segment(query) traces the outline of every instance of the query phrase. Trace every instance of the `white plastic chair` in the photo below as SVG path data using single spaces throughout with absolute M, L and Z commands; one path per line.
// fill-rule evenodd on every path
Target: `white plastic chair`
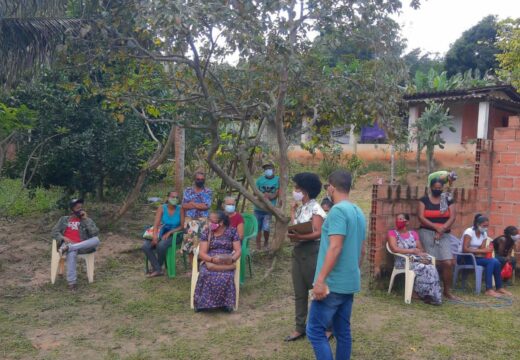
M 52 242 L 51 255 L 51 283 L 54 284 L 56 279 L 57 274 L 64 275 L 65 262 L 66 256 L 60 256 L 57 246 L 57 242 L 54 238 Z M 78 254 L 78 258 L 81 258 L 85 260 L 87 273 L 88 282 L 91 283 L 94 281 L 94 272 L 95 252 L 87 254 Z
M 194 309 L 194 294 L 199 274 L 198 267 L 198 263 L 199 247 L 197 246 L 194 251 L 194 254 L 192 268 L 191 290 L 190 299 L 190 303 L 191 309 Z M 234 309 L 236 311 L 238 308 L 239 299 L 240 281 L 240 258 L 235 262 L 236 266 L 234 276 L 234 280 L 236 292 L 236 297 Z
M 395 256 L 402 257 L 405 261 L 405 265 L 403 269 L 395 268 L 395 264 L 391 275 L 390 282 L 388 292 L 390 295 L 393 285 L 396 276 L 400 274 L 405 274 L 405 285 L 404 300 L 406 304 L 410 304 L 412 296 L 413 291 L 413 287 L 415 279 L 415 273 L 410 267 L 410 262 L 409 257 L 403 254 L 396 253 L 392 252 L 387 241 L 386 248 L 389 253 Z M 431 256 L 432 260 L 432 263 L 435 267 L 435 258 Z

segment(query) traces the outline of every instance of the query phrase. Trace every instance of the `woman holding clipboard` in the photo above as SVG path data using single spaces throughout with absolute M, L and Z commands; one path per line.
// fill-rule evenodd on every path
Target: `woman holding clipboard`
M 295 175 L 292 179 L 294 186 L 293 196 L 294 202 L 291 207 L 291 222 L 293 225 L 289 227 L 288 236 L 294 244 L 292 260 L 292 277 L 295 296 L 295 331 L 290 335 L 285 338 L 285 341 L 294 341 L 304 337 L 305 333 L 306 323 L 308 308 L 308 298 L 309 290 L 313 289 L 313 285 L 321 234 L 321 230 L 326 214 L 316 199 L 320 192 L 322 187 L 322 183 L 317 175 L 312 173 L 304 172 Z

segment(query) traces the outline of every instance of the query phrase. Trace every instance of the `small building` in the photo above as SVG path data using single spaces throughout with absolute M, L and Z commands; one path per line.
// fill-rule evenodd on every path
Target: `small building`
M 412 94 L 404 96 L 404 100 L 408 104 L 409 112 L 409 126 L 410 130 L 415 122 L 421 115 L 425 108 L 427 101 L 441 102 L 448 108 L 454 124 L 455 133 L 446 128 L 442 135 L 447 144 L 465 144 L 478 138 L 483 139 L 490 139 L 496 128 L 508 127 L 508 117 L 520 114 L 520 95 L 514 87 L 509 85 L 500 85 L 496 86 L 488 86 L 476 88 Z

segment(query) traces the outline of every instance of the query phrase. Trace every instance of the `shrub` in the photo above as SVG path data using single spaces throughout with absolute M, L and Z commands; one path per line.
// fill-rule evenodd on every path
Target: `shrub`
M 0 179 L 0 214 L 3 216 L 23 216 L 38 213 L 42 213 L 56 208 L 59 200 L 63 198 L 64 194 L 63 190 L 58 187 L 50 187 L 48 190 L 41 187 L 30 189 L 22 189 L 22 183 L 20 179 L 7 179 Z

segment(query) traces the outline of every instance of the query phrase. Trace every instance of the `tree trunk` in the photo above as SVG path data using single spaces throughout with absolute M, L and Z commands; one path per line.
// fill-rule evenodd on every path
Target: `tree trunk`
M 140 171 L 135 184 L 132 190 L 128 194 L 120 208 L 118 210 L 113 219 L 114 222 L 120 220 L 123 216 L 131 207 L 137 199 L 140 193 L 149 172 L 154 170 L 165 161 L 173 144 L 175 132 L 172 125 L 166 144 L 163 146 L 158 144 L 157 150 L 148 162 Z
M 427 174 L 433 173 L 432 172 L 433 167 L 434 168 L 433 158 L 434 152 L 434 147 L 432 146 L 427 146 L 426 152 L 427 158 Z
M 357 155 L 357 148 L 358 142 L 357 135 L 355 131 L 355 125 L 351 125 L 350 135 L 354 155 Z M 350 143 L 350 140 L 349 141 Z
M 420 166 L 421 150 L 421 144 L 419 139 L 417 139 L 417 143 L 416 160 L 416 173 L 418 177 L 420 174 Z
M 174 139 L 175 153 L 175 188 L 178 194 L 182 197 L 184 185 L 185 156 L 185 129 L 179 126 L 175 126 L 175 141 Z
M 395 148 L 394 144 L 391 144 L 390 153 L 391 166 L 390 173 L 390 184 L 393 185 L 395 184 Z

